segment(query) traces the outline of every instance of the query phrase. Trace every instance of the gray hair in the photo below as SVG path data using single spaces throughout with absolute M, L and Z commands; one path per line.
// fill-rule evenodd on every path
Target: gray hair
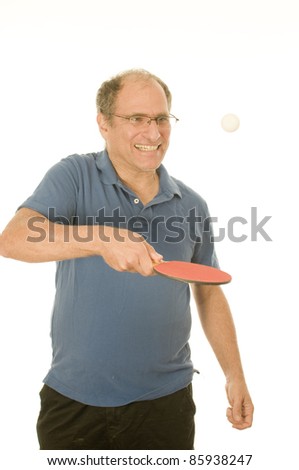
M 137 80 L 147 81 L 154 80 L 161 86 L 165 93 L 169 109 L 171 108 L 172 96 L 170 91 L 167 85 L 158 77 L 145 70 L 141 69 L 132 69 L 120 73 L 107 80 L 103 82 L 97 93 L 96 100 L 97 112 L 105 115 L 111 122 L 111 116 L 115 111 L 115 105 L 118 94 L 124 85 L 126 78 L 132 78 Z

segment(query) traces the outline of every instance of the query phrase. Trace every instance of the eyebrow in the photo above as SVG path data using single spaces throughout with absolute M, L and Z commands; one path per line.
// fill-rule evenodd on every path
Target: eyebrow
M 128 113 L 126 116 L 134 116 L 151 117 L 156 117 L 169 116 L 169 112 L 164 112 L 166 113 L 162 112 L 157 114 L 158 115 L 152 116 L 151 115 L 144 113 L 138 112 L 134 112 L 128 115 Z

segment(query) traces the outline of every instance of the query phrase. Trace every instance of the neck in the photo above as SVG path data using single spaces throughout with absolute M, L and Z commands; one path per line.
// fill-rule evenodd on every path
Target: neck
M 151 201 L 157 194 L 159 190 L 159 177 L 156 171 L 154 173 L 150 173 L 145 175 L 139 174 L 133 181 L 124 179 L 120 177 L 120 178 L 124 185 L 131 189 L 142 202 L 145 205 Z
M 119 178 L 122 183 L 136 194 L 136 195 L 142 202 L 145 206 L 149 202 L 155 197 L 159 190 L 159 176 L 157 170 L 143 171 L 135 171 L 133 175 L 127 168 L 123 171 L 123 169 L 118 167 L 113 166 Z

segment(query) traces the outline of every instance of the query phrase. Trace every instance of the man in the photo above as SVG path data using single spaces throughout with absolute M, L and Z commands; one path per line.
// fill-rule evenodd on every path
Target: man
M 1 236 L 1 255 L 28 262 L 57 261 L 56 294 L 53 310 L 52 327 L 53 361 L 41 393 L 41 409 L 37 425 L 40 449 L 193 449 L 195 406 L 192 397 L 191 383 L 194 371 L 188 343 L 190 328 L 189 285 L 153 275 L 153 265 L 165 259 L 177 259 L 218 266 L 210 231 L 205 224 L 209 216 L 206 204 L 199 195 L 179 181 L 171 178 L 161 163 L 168 148 L 172 122 L 178 121 L 170 112 L 171 96 L 167 86 L 157 77 L 143 70 L 131 70 L 103 83 L 97 94 L 98 124 L 100 132 L 106 143 L 106 150 L 100 153 L 68 157 L 51 168 L 33 194 L 22 205 Z M 230 406 L 227 411 L 227 418 L 236 429 L 245 429 L 252 425 L 253 407 L 244 378 L 233 321 L 221 287 L 192 285 L 193 292 L 203 328 L 226 377 L 226 390 Z

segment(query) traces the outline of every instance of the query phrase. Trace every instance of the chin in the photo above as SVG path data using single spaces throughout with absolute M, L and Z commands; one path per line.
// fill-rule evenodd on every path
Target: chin
M 152 171 L 157 170 L 160 166 L 162 162 L 162 159 L 157 159 L 154 161 L 149 162 L 146 164 L 142 164 L 142 162 L 139 166 L 141 170 L 142 169 L 145 171 Z
M 165 152 L 159 152 L 158 156 L 157 153 L 153 154 L 148 154 L 144 153 L 137 155 L 138 161 L 139 164 L 144 167 L 148 167 L 149 169 L 153 169 L 158 168 L 161 164 L 164 158 Z

